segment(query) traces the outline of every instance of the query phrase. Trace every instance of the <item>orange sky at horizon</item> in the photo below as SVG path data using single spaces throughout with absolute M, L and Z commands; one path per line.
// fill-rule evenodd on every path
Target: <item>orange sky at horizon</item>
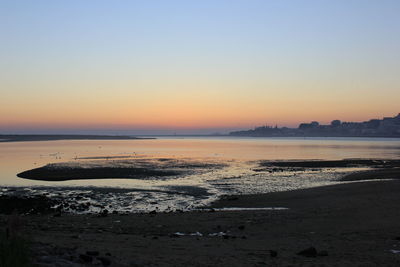
M 359 107 L 346 108 L 329 109 L 325 102 L 318 107 L 311 103 L 307 108 L 307 103 L 291 103 L 294 107 L 290 109 L 284 107 L 262 106 L 247 104 L 243 107 L 226 105 L 197 103 L 188 102 L 184 105 L 169 102 L 162 104 L 154 104 L 147 108 L 143 106 L 132 106 L 116 105 L 116 107 L 109 107 L 101 106 L 97 108 L 93 107 L 86 110 L 72 104 L 68 108 L 56 107 L 51 105 L 33 109 L 21 109 L 8 115 L 4 107 L 0 107 L 1 114 L 5 115 L 0 118 L 0 129 L 18 129 L 22 128 L 45 129 L 61 129 L 65 128 L 82 129 L 95 129 L 99 128 L 108 129 L 172 129 L 233 128 L 250 128 L 263 125 L 273 125 L 292 127 L 297 127 L 300 122 L 318 121 L 323 124 L 327 124 L 334 119 L 339 119 L 343 121 L 363 121 L 375 118 L 391 117 L 396 115 L 400 112 L 390 109 L 384 110 L 380 107 L 366 111 L 359 112 Z
M 123 129 L 157 129 L 248 128 L 265 124 L 294 127 L 303 122 L 316 121 L 327 123 L 334 119 L 345 121 L 360 121 L 397 115 L 400 111 L 398 104 L 397 92 L 393 91 L 393 98 L 376 90 L 359 90 L 359 84 L 352 85 L 343 81 L 330 84 L 328 80 L 321 84 L 296 81 L 295 84 L 273 80 L 258 84 L 253 81 L 241 81 L 237 79 L 222 82 L 212 81 L 205 83 L 197 80 L 168 84 L 168 80 L 162 78 L 156 83 L 138 84 L 131 81 L 117 85 L 113 89 L 106 88 L 113 85 L 102 82 L 93 83 L 83 89 L 80 83 L 71 84 L 65 83 L 61 85 L 46 81 L 40 82 L 40 87 L 34 83 L 28 86 L 32 89 L 21 94 L 3 94 L 0 107 L 0 129 L 39 128 L 68 128 L 91 129 L 100 128 Z M 27 82 L 15 82 L 13 87 L 18 92 L 27 86 Z M 323 91 L 318 87 L 330 88 Z M 375 84 L 367 86 L 378 88 Z M 340 90 L 337 88 L 350 88 Z
M 267 124 L 294 127 L 303 122 L 318 121 L 325 125 L 335 119 L 346 121 L 363 121 L 371 119 L 396 116 L 400 111 L 400 3 L 389 1 L 276 1 L 174 1 L 92 1 L 62 2 L 45 0 L 37 3 L 27 1 L 22 5 L 12 1 L 5 1 L 0 12 L 0 44 L 0 133 L 28 129 L 168 129 L 246 129 Z

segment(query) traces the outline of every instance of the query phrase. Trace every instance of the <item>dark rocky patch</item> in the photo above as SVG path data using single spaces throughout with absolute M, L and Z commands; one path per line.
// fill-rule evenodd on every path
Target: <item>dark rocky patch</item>
M 99 252 L 97 251 L 87 251 L 86 254 L 90 256 L 98 256 L 99 254 Z
M 107 266 L 111 265 L 111 260 L 105 257 L 97 257 L 97 259 L 104 265 L 102 266 Z
M 0 197 L 0 214 L 10 214 L 14 212 L 21 214 L 46 214 L 54 212 L 54 209 L 52 208 L 57 202 L 46 197 L 42 196 L 27 197 L 9 196 L 5 195 Z
M 324 250 L 323 251 L 319 251 L 317 254 L 317 256 L 328 256 L 328 252 Z
M 318 253 L 316 249 L 314 247 L 310 247 L 308 248 L 303 250 L 297 253 L 297 255 L 308 257 L 316 257 Z
M 270 254 L 270 257 L 273 258 L 277 257 L 278 255 L 277 251 L 273 250 L 269 250 Z
M 79 257 L 83 262 L 88 263 L 92 262 L 93 261 L 93 257 L 89 255 L 84 254 L 80 254 L 82 255 L 79 255 Z

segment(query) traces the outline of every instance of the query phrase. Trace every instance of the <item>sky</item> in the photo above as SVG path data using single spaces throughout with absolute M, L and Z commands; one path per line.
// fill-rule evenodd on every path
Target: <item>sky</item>
M 92 0 L 44 1 L 0 0 L 0 133 L 25 133 L 123 132 L 160 134 L 177 133 L 208 133 L 250 128 L 264 124 L 295 127 L 301 122 L 317 121 L 327 123 L 334 119 L 345 121 L 358 121 L 397 115 L 400 111 L 400 1 L 379 0 L 291 1 L 256 0 L 148 1 L 110 1 Z

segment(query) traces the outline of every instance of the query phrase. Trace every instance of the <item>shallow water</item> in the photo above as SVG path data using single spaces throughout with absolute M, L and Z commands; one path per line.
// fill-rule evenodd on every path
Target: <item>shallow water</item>
M 28 194 L 53 194 L 74 197 L 80 195 L 78 202 L 86 201 L 98 204 L 99 208 L 111 204 L 110 210 L 136 211 L 178 209 L 190 209 L 206 204 L 222 194 L 258 193 L 289 190 L 330 184 L 334 183 L 343 173 L 359 169 L 340 168 L 310 170 L 301 172 L 282 172 L 276 173 L 256 172 L 257 160 L 284 160 L 366 158 L 400 159 L 400 139 L 356 138 L 248 138 L 226 137 L 160 137 L 155 140 L 115 140 L 24 142 L 8 143 L 0 143 L 0 185 L 4 187 L 30 188 Z M 163 158 L 194 160 L 206 162 L 223 163 L 227 167 L 165 179 L 111 179 L 77 180 L 57 182 L 35 181 L 16 177 L 17 173 L 51 163 L 71 162 L 81 164 L 96 161 L 118 161 L 125 157 L 136 158 L 149 160 Z M 125 189 L 117 192 L 111 188 L 120 188 Z M 109 188 L 106 190 L 98 190 L 101 188 Z

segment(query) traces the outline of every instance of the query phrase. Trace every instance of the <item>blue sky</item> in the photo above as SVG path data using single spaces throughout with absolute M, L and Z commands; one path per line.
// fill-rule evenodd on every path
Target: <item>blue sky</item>
M 208 129 L 244 128 L 265 123 L 293 126 L 302 121 L 315 119 L 324 122 L 337 118 L 344 120 L 357 120 L 394 115 L 399 113 L 400 87 L 400 1 L 213 1 L 0 1 L 0 85 L 2 96 L 0 104 L 0 131 L 79 129 L 94 130 L 99 129 L 144 130 L 161 131 L 169 130 L 203 132 Z

